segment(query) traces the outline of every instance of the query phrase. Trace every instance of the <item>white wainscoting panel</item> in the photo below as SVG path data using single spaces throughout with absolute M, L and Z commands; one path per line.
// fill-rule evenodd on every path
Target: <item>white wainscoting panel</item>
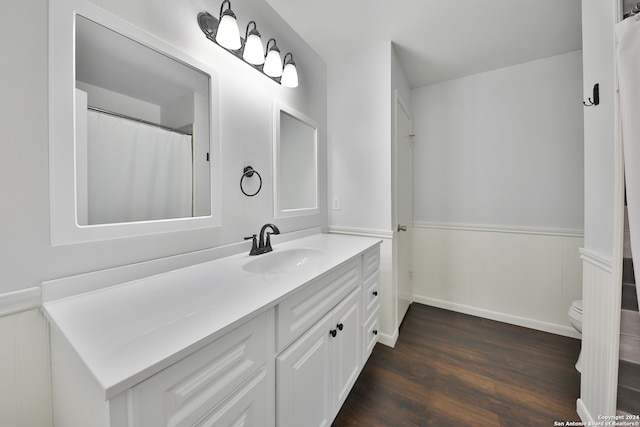
M 582 298 L 582 273 L 579 249 L 583 244 L 583 238 L 564 234 L 554 235 L 548 232 L 533 233 L 529 230 L 523 231 L 486 229 L 458 229 L 451 227 L 427 227 L 416 224 L 413 229 L 414 301 L 443 308 L 576 338 L 581 336 L 571 327 L 567 313 L 572 301 Z
M 48 323 L 38 308 L 0 317 L 0 426 L 23 427 L 48 427 L 53 425 L 52 418 L 50 360 L 48 329 Z
M 598 421 L 600 416 L 616 415 L 617 384 L 619 348 L 619 333 L 621 286 L 613 281 L 614 274 L 611 261 L 602 258 L 595 254 L 583 249 L 581 255 L 583 262 L 584 291 L 583 304 L 583 330 L 582 355 L 583 371 L 581 377 L 581 391 L 580 398 L 577 403 L 577 410 L 583 422 Z

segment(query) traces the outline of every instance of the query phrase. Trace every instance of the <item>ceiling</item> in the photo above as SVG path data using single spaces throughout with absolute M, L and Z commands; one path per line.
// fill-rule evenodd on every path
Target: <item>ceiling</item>
M 307 43 L 327 64 L 388 41 L 393 41 L 401 65 L 412 88 L 504 67 L 581 49 L 581 0 L 392 0 L 265 0 Z

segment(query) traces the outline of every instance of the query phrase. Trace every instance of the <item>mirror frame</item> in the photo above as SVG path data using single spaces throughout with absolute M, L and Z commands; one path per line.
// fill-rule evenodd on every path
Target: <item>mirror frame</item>
M 49 2 L 49 157 L 51 244 L 55 246 L 118 239 L 220 226 L 221 221 L 220 174 L 219 78 L 216 70 L 110 13 L 84 0 L 57 0 Z M 76 15 L 81 15 L 159 53 L 172 58 L 209 76 L 210 164 L 211 214 L 207 216 L 95 225 L 78 225 L 77 208 L 75 117 L 75 29 Z
M 274 131 L 273 140 L 273 174 L 274 218 L 281 218 L 319 214 L 319 164 L 318 141 L 318 124 L 312 119 L 298 111 L 288 106 L 277 101 L 273 102 L 273 127 Z M 315 166 L 315 207 L 292 209 L 282 209 L 281 196 L 281 192 L 279 184 L 280 174 L 280 165 L 281 113 L 286 113 L 314 129 L 314 152 L 315 156 L 314 160 Z

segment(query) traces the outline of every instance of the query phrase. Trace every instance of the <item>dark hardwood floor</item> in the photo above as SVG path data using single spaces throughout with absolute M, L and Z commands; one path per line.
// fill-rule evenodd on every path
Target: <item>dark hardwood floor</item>
M 333 424 L 334 427 L 347 426 L 483 426 L 553 426 L 555 421 L 580 421 L 575 409 L 580 387 L 580 376 L 574 367 L 580 348 L 579 340 L 555 335 L 422 305 L 412 304 L 401 327 L 399 339 L 394 349 L 378 344 Z

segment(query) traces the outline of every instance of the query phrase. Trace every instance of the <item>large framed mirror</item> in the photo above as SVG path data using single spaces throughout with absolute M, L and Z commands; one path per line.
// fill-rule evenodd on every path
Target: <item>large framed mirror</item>
M 83 0 L 58 0 L 50 4 L 50 118 L 51 236 L 53 245 L 58 245 L 138 236 L 220 225 L 218 89 L 218 77 L 215 70 L 132 25 Z
M 305 215 L 319 214 L 318 199 L 318 126 L 316 122 L 303 114 L 283 104 L 275 102 L 274 107 L 274 205 L 275 209 L 274 216 L 278 218 Z

